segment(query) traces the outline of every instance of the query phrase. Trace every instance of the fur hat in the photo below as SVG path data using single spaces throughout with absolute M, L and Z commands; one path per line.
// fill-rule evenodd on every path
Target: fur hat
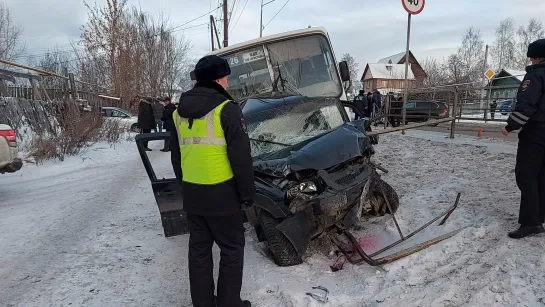
M 530 58 L 545 58 L 545 39 L 540 39 L 533 42 L 528 46 L 527 57 Z
M 231 70 L 227 61 L 227 60 L 215 55 L 210 55 L 202 58 L 198 61 L 192 74 L 197 82 L 210 82 L 222 78 L 231 74 Z

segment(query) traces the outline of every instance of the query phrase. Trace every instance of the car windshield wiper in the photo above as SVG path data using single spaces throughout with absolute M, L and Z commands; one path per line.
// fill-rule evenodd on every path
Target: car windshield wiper
M 293 145 L 282 143 L 272 141 L 256 139 L 252 138 L 248 138 L 252 141 L 254 141 L 259 142 L 272 144 L 279 145 L 287 147 L 289 147 Z

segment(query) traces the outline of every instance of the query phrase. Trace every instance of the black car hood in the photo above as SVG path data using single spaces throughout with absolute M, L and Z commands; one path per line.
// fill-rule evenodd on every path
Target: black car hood
M 291 151 L 288 156 L 283 158 L 258 160 L 254 162 L 254 170 L 277 177 L 286 177 L 290 172 L 309 169 L 320 170 L 326 169 L 351 159 L 361 156 L 371 145 L 370 139 L 365 132 L 366 119 L 346 123 L 329 133 L 319 137 L 305 145 L 296 151 Z

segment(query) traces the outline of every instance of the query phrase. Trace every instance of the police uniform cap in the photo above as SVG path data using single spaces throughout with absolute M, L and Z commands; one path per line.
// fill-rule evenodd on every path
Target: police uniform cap
M 531 43 L 528 48 L 527 55 L 528 58 L 545 58 L 545 39 L 540 39 Z
M 204 57 L 200 59 L 196 65 L 194 71 L 190 74 L 199 82 L 208 82 L 220 79 L 231 74 L 231 70 L 227 61 L 227 60 L 215 55 L 210 55 Z

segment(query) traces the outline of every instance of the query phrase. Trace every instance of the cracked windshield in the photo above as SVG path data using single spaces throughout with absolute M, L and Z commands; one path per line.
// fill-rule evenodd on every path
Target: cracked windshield
M 246 117 L 248 131 L 251 141 L 252 156 L 255 157 L 273 153 L 284 148 L 297 144 L 341 126 L 344 122 L 338 106 L 329 102 L 317 103 L 313 101 L 294 105 L 290 105 L 265 111 Z
M 223 56 L 229 62 L 232 72 L 229 78 L 229 92 L 236 100 L 258 95 L 275 92 L 292 93 L 312 97 L 336 97 L 342 94 L 342 86 L 337 74 L 336 65 L 326 38 L 320 35 L 312 35 L 260 46 Z M 268 53 L 270 63 L 266 62 Z M 270 77 L 272 69 L 274 77 Z

